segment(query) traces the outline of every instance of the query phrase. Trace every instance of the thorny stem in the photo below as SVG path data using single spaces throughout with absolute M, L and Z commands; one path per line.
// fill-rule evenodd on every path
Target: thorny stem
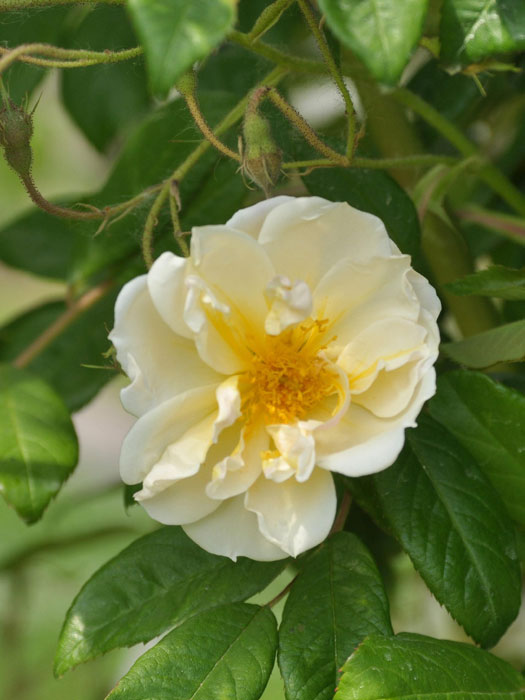
M 170 212 L 173 228 L 174 237 L 182 252 L 185 257 L 189 257 L 190 253 L 188 245 L 184 239 L 184 235 L 181 229 L 180 221 L 178 212 L 179 204 L 179 199 L 177 185 L 175 181 L 170 181 L 169 200 L 169 204 Z
M 305 139 L 320 153 L 335 165 L 346 167 L 351 163 L 346 156 L 342 155 L 324 143 L 306 121 L 279 93 L 275 88 L 269 88 L 266 93 L 268 97 L 287 119 L 295 125 Z
M 438 131 L 466 157 L 479 155 L 477 148 L 459 129 L 429 104 L 410 91 L 403 88 L 395 91 L 393 95 L 397 100 L 414 111 Z M 505 176 L 496 166 L 490 163 L 485 163 L 477 172 L 478 176 L 518 213 L 525 217 L 525 197 Z
M 375 158 L 354 157 L 351 162 L 347 167 L 358 168 L 380 169 L 401 168 L 413 168 L 429 166 L 440 164 L 454 165 L 458 163 L 458 158 L 450 156 L 442 156 L 431 154 L 416 154 L 412 156 L 373 159 Z M 281 167 L 285 169 L 306 168 L 333 167 L 333 161 L 328 159 L 313 159 L 311 160 L 284 162 Z
M 0 48 L 0 54 L 4 54 L 0 61 L 0 75 L 17 60 L 22 60 L 44 66 L 61 68 L 80 67 L 117 62 L 131 59 L 143 54 L 142 46 L 115 52 L 108 50 L 101 52 L 85 50 L 69 50 L 43 43 L 35 43 L 33 44 L 22 44 L 12 49 Z M 39 54 L 50 57 L 55 60 L 33 58 L 31 54 Z
M 99 301 L 113 286 L 114 282 L 110 280 L 102 283 L 94 287 L 88 291 L 77 300 L 68 308 L 29 345 L 13 362 L 14 366 L 21 368 L 27 367 L 37 355 L 41 352 L 68 326 L 82 313 Z
M 142 251 L 145 264 L 149 270 L 154 262 L 153 253 L 153 247 L 152 245 L 154 229 L 158 222 L 158 216 L 163 206 L 166 199 L 169 195 L 171 182 L 167 181 L 158 194 L 148 214 L 146 221 L 142 238 Z
M 260 41 L 251 41 L 250 35 L 234 30 L 228 36 L 229 40 L 261 56 L 290 71 L 320 75 L 328 73 L 328 68 L 323 62 L 294 56 L 273 47 Z
M 349 92 L 342 75 L 333 57 L 325 36 L 320 28 L 317 20 L 312 10 L 308 0 L 298 0 L 298 4 L 316 40 L 324 60 L 328 68 L 329 73 L 338 87 L 345 103 L 347 119 L 347 143 L 346 156 L 351 159 L 355 148 L 355 109 Z
M 37 188 L 31 176 L 20 177 L 26 190 L 34 204 L 49 214 L 63 218 L 82 220 L 91 220 L 105 218 L 106 214 L 102 210 L 86 211 L 83 212 L 68 208 L 55 205 L 50 202 L 43 197 Z
M 194 94 L 182 93 L 190 112 L 196 124 L 207 140 L 222 154 L 235 160 L 241 163 L 241 159 L 240 155 L 221 142 L 213 131 L 209 126 L 201 112 L 197 99 Z
M 86 0 L 0 0 L 0 12 L 5 11 L 18 10 L 30 8 L 39 8 L 60 5 L 64 5 L 85 4 Z M 126 0 L 94 0 L 93 4 L 100 2 L 106 4 L 124 4 Z
M 329 536 L 342 530 L 345 524 L 350 508 L 352 500 L 350 492 L 346 489 L 342 498 L 340 506 L 332 527 L 330 531 Z

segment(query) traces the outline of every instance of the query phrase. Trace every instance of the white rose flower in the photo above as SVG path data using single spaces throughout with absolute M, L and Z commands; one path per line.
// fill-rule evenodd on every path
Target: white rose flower
M 115 326 L 110 335 L 120 363 L 132 383 L 122 390 L 122 404 L 138 419 L 123 443 L 120 466 L 122 479 L 128 484 L 144 484 L 134 496 L 154 519 L 166 524 L 180 525 L 195 542 L 212 553 L 267 561 L 297 555 L 321 542 L 328 535 L 335 516 L 336 496 L 331 471 L 354 477 L 381 471 L 393 463 L 404 444 L 404 428 L 413 427 L 423 404 L 435 391 L 434 363 L 438 353 L 439 335 L 436 320 L 441 306 L 434 290 L 389 238 L 382 222 L 373 215 L 316 197 L 295 198 L 281 195 L 240 211 L 225 225 L 194 228 L 189 259 L 164 252 L 148 273 L 125 284 L 116 303 Z

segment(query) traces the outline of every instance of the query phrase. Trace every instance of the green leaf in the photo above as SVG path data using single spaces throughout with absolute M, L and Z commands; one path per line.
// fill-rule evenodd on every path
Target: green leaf
M 465 371 L 455 371 L 444 374 L 438 379 L 437 392 L 428 405 L 431 415 L 451 432 L 472 455 L 496 488 L 510 513 L 520 524 L 525 525 L 525 397 L 519 392 L 508 388 L 494 381 L 484 374 Z
M 378 216 L 384 223 L 390 236 L 404 253 L 416 256 L 419 250 L 420 230 L 418 217 L 413 202 L 402 188 L 386 173 L 376 170 L 331 168 L 327 170 L 317 170 L 302 178 L 310 194 L 324 197 L 333 201 L 345 201 L 357 208 Z
M 150 105 L 143 60 L 139 58 L 112 64 L 62 71 L 62 95 L 64 103 L 71 116 L 87 137 L 101 152 L 111 144 L 115 137 L 141 118 Z M 85 46 L 93 50 L 120 50 L 138 46 L 124 7 L 98 7 L 87 15 L 67 36 L 68 46 L 74 48 Z
M 111 346 L 107 338 L 108 330 L 113 326 L 113 311 L 117 291 L 113 289 L 62 329 L 62 331 L 27 365 L 30 370 L 48 382 L 62 398 L 70 411 L 76 411 L 91 400 L 106 383 L 115 376 L 115 372 L 108 369 L 95 369 L 82 365 L 103 366 L 107 363 L 102 354 Z M 64 302 L 51 302 L 23 314 L 0 330 L 0 361 L 13 360 L 48 327 L 68 310 Z
M 525 357 L 525 320 L 521 320 L 506 324 L 469 337 L 464 340 L 442 344 L 441 349 L 444 353 L 457 363 L 476 369 L 490 367 L 500 362 L 522 361 Z
M 32 523 L 39 519 L 52 498 L 56 495 L 76 465 L 78 457 L 78 446 L 75 431 L 68 412 L 62 401 L 46 383 L 28 372 L 3 364 L 0 368 L 0 490 L 5 499 L 27 523 Z
M 78 594 L 67 614 L 61 634 L 55 662 L 55 674 L 60 675 L 78 664 L 117 647 L 124 647 L 149 640 L 201 611 L 226 603 L 245 600 L 266 587 L 283 570 L 284 562 L 257 562 L 242 557 L 235 563 L 227 558 L 207 553 L 190 540 L 179 527 L 164 527 L 137 540 L 97 571 Z
M 66 281 L 69 277 L 70 271 L 76 255 L 77 247 L 83 246 L 76 228 L 66 220 L 51 216 L 36 208 L 4 226 L 0 231 L 0 259 L 11 266 L 37 275 Z
M 395 465 L 374 477 L 383 508 L 396 536 L 436 598 L 478 643 L 488 647 L 497 641 L 517 614 L 520 604 L 520 575 L 516 552 L 515 535 L 510 519 L 497 494 L 467 451 L 440 425 L 426 416 L 420 416 L 418 429 L 407 432 L 408 442 Z
M 25 43 L 48 43 L 54 45 L 60 44 L 60 40 L 65 19 L 70 11 L 70 7 L 33 8 L 29 11 L 23 12 L 17 11 L 7 12 L 3 6 L 0 15 L 0 35 L 2 39 L 2 46 L 13 48 Z M 20 62 L 16 62 L 3 77 L 6 81 L 10 97 L 18 103 L 31 93 L 47 73 L 47 69 L 37 66 Z
M 462 643 L 440 640 L 416 634 L 403 633 L 393 637 L 370 636 L 347 661 L 335 700 L 406 700 L 410 698 L 437 700 L 476 700 L 524 700 L 525 683 L 521 674 L 504 661 L 476 647 Z
M 130 0 L 127 4 L 134 26 L 144 48 L 152 91 L 162 96 L 166 95 L 181 75 L 191 68 L 195 62 L 205 57 L 222 41 L 233 26 L 236 17 L 235 10 L 236 0 L 201 0 L 197 3 L 190 3 L 185 0 Z
M 498 11 L 507 29 L 515 41 L 522 43 L 525 39 L 525 4 L 511 0 L 497 0 Z
M 518 50 L 525 47 L 525 37 L 519 38 L 513 38 L 502 16 L 501 6 L 499 0 L 444 0 L 442 9 L 440 30 L 441 50 L 441 57 L 444 61 L 453 66 L 466 65 L 479 62 L 497 54 Z M 508 11 L 504 15 L 508 20 Z
M 392 634 L 388 603 L 379 573 L 370 553 L 355 535 L 342 531 L 331 538 L 308 559 L 292 588 L 285 606 L 279 633 L 279 663 L 288 700 L 320 700 L 332 698 L 342 664 L 367 635 L 374 633 Z
M 218 607 L 201 613 L 191 618 L 163 638 L 159 643 L 140 658 L 109 695 L 108 700 L 214 700 L 257 700 L 263 692 L 273 667 L 277 638 L 276 620 L 269 609 L 240 603 Z
M 519 270 L 498 265 L 495 265 L 489 268 L 461 278 L 453 282 L 446 285 L 446 289 L 456 295 L 478 295 L 501 298 L 508 300 L 525 300 L 525 269 Z
M 319 0 L 319 4 L 329 26 L 342 43 L 354 52 L 363 62 L 377 80 L 390 85 L 396 84 L 400 76 L 420 38 L 422 32 L 428 4 L 427 0 L 357 0 Z

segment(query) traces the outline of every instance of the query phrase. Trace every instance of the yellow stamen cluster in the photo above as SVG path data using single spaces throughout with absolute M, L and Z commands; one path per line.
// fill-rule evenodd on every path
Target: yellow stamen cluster
M 262 413 L 266 422 L 290 423 L 302 418 L 324 398 L 336 392 L 336 379 L 328 364 L 319 353 L 324 347 L 320 342 L 326 327 L 326 321 L 308 321 L 284 332 L 277 336 L 266 336 L 263 346 L 253 355 L 252 366 L 247 376 L 249 385 L 245 400 L 249 414 Z

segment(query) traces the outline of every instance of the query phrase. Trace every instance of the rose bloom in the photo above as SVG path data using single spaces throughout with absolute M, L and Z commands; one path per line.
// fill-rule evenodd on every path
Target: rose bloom
M 409 256 L 401 254 L 378 218 L 343 204 L 318 198 L 278 196 L 237 212 L 227 224 L 194 228 L 189 259 L 166 252 L 157 259 L 148 273 L 125 284 L 116 302 L 114 328 L 110 335 L 119 362 L 132 382 L 121 393 L 124 408 L 139 418 L 123 442 L 120 465 L 123 482 L 143 485 L 135 496 L 152 518 L 169 525 L 182 525 L 187 535 L 207 551 L 235 558 L 241 555 L 260 561 L 296 556 L 324 540 L 332 525 L 337 504 L 332 471 L 355 477 L 383 470 L 393 463 L 404 444 L 404 429 L 413 426 L 425 400 L 435 393 L 434 363 L 437 357 L 439 300 L 427 280 L 411 268 Z

